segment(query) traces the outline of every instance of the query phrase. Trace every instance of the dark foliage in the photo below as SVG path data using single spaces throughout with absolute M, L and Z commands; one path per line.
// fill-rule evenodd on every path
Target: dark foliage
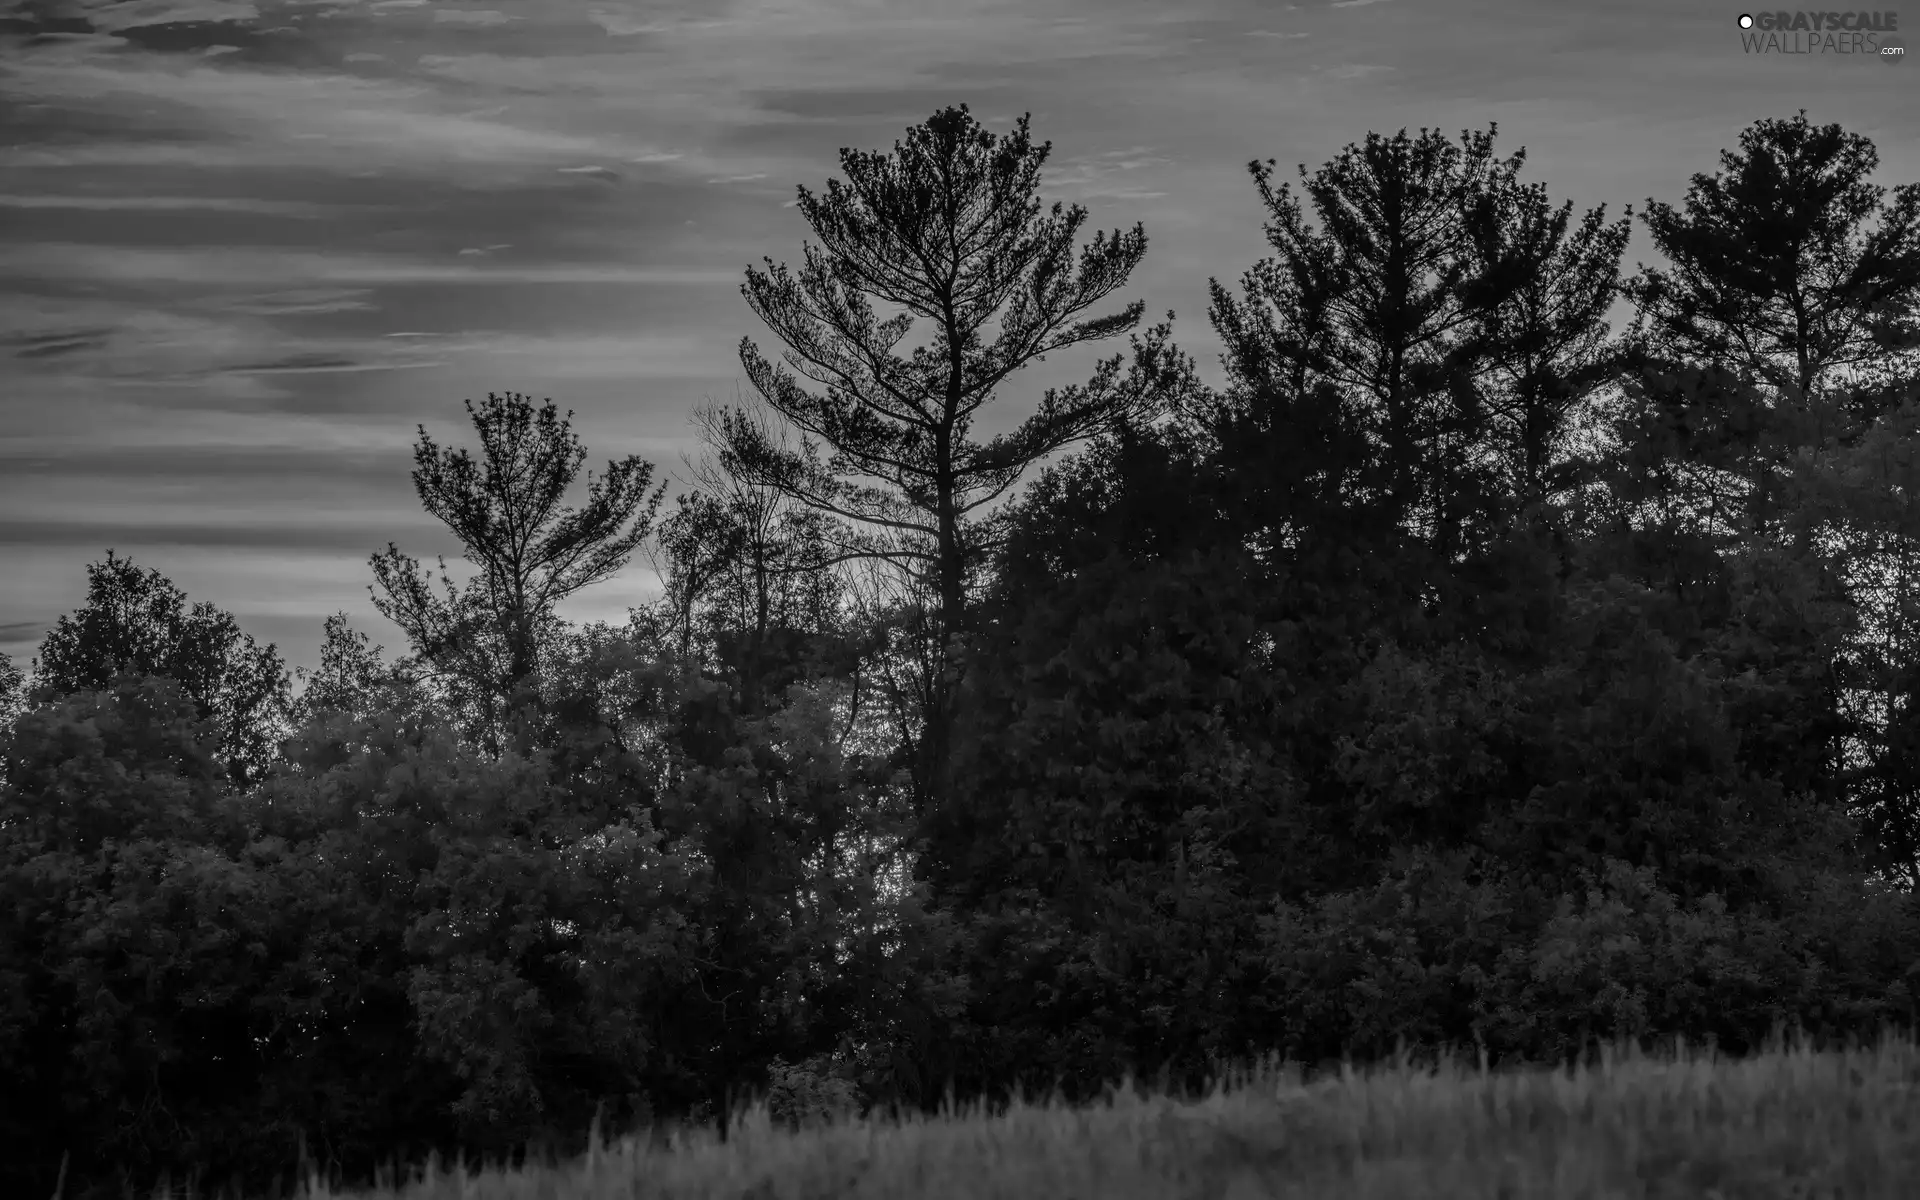
M 143 570 L 109 550 L 106 561 L 88 566 L 88 600 L 76 613 L 61 617 L 42 643 L 35 665 L 35 700 L 106 688 L 121 673 L 160 675 L 177 681 L 194 703 L 201 717 L 214 719 L 218 740 L 216 755 L 237 784 L 259 779 L 272 760 L 273 749 L 284 730 L 288 675 L 275 646 L 262 647 L 240 629 L 232 616 L 203 601 L 188 608 L 184 593 L 154 569 Z

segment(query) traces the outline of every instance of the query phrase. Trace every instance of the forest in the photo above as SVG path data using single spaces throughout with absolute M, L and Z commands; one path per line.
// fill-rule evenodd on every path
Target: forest
M 741 292 L 765 328 L 739 344 L 751 397 L 696 410 L 707 453 L 677 494 L 638 456 L 580 475 L 589 455 L 560 405 L 509 390 L 419 430 L 412 478 L 422 505 L 465 547 L 466 567 L 429 566 L 392 543 L 369 558 L 371 604 L 408 638 L 390 652 L 336 614 L 316 669 L 294 671 L 220 607 L 111 549 L 29 663 L 0 666 L 0 1192 L 114 1197 L 164 1177 L 269 1194 L 305 1159 L 361 1181 L 387 1161 L 579 1151 L 589 1129 L 726 1122 L 748 1095 L 790 1121 L 1049 1092 L 1084 1100 L 1127 1076 L 1187 1089 L 1256 1056 L 1372 1062 L 1406 1047 L 1466 1047 L 1498 1064 L 1576 1060 L 1597 1038 L 1684 1038 L 1742 1055 L 1783 1029 L 1835 1044 L 1915 1023 L 1920 981 L 1920 183 L 1882 187 L 1871 141 L 1800 115 L 1754 122 L 1674 203 L 1575 212 L 1486 131 L 1372 134 L 1292 181 L 1253 161 L 1267 255 L 1208 293 L 1226 383 L 1206 385 L 1171 329 L 1116 299 L 1149 248 L 1142 226 L 1083 236 L 1087 209 L 1039 199 L 1049 144 L 983 128 L 964 106 L 939 111 L 884 154 L 847 150 L 823 193 L 799 187 L 804 263 L 747 268 Z M 567 622 L 558 606 L 644 559 L 666 584 L 620 624 Z M 1031 396 L 1019 373 L 1045 356 L 1105 345 L 1081 383 Z M 1032 414 L 991 439 L 973 429 L 992 400 Z M 1624 261 L 1636 227 L 1661 265 Z

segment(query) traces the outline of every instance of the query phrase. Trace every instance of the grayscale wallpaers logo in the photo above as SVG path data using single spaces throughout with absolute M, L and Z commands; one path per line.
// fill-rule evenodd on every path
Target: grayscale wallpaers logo
M 1739 15 L 1737 21 L 1745 51 L 1750 54 L 1831 54 L 1877 58 L 1885 62 L 1901 62 L 1905 56 L 1904 40 L 1898 35 L 1898 12 L 1776 11 Z

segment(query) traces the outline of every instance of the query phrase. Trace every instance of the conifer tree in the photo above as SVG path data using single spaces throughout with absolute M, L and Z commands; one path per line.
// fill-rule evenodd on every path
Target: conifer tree
M 1259 262 L 1245 275 L 1246 303 L 1237 302 L 1217 281 L 1211 283 L 1214 321 L 1229 346 L 1230 365 L 1251 382 L 1281 385 L 1293 400 L 1330 387 L 1374 449 L 1360 494 L 1421 540 L 1440 547 L 1452 534 L 1434 480 L 1458 431 L 1454 364 L 1476 316 L 1462 291 L 1472 269 L 1465 229 L 1468 201 L 1501 174 L 1518 170 L 1521 156 L 1500 162 L 1493 156 L 1493 132 L 1463 135 L 1458 144 L 1433 129 L 1410 138 L 1404 130 L 1392 138 L 1371 135 L 1310 175 L 1301 166 L 1302 187 L 1319 223 L 1312 227 L 1289 185 L 1272 186 L 1273 161 L 1249 164 L 1270 218 L 1265 231 L 1277 257 Z
M 1054 352 L 1120 335 L 1138 324 L 1141 302 L 1100 318 L 1081 315 L 1122 287 L 1147 250 L 1143 228 L 1097 236 L 1074 259 L 1074 242 L 1088 211 L 1057 202 L 1043 215 L 1037 192 L 1050 144 L 1034 145 L 1024 116 L 1010 135 L 994 136 L 961 107 L 936 112 L 887 154 L 841 151 L 845 181 L 830 180 L 824 197 L 799 188 L 799 209 L 818 238 L 797 275 L 767 259 L 767 271 L 749 268 L 743 290 L 750 306 L 787 347 L 781 368 L 742 339 L 742 366 L 765 402 L 806 435 L 800 447 L 783 451 L 748 421 L 726 426 L 727 469 L 849 523 L 836 555 L 894 563 L 934 598 L 933 665 L 919 784 L 935 792 L 946 761 L 950 701 L 960 668 L 954 640 L 966 631 L 971 589 L 1001 534 L 989 511 L 1029 467 L 1064 446 L 1152 413 L 1189 378 L 1190 363 L 1170 346 L 1167 323 L 1135 337 L 1132 367 L 1119 355 L 1100 362 L 1088 383 L 1045 391 L 1035 412 L 1010 433 L 983 442 L 969 437 L 977 413 L 1019 369 Z M 918 320 L 931 325 L 929 341 L 904 355 L 898 351 Z M 826 389 L 811 392 L 795 374 Z M 875 301 L 898 310 L 883 317 Z
M 1748 721 L 1753 752 L 1827 795 L 1845 789 L 1894 873 L 1912 875 L 1920 822 L 1905 753 L 1920 659 L 1906 596 L 1912 593 L 1919 525 L 1901 494 L 1911 417 L 1900 410 L 1920 380 L 1920 183 L 1887 190 L 1871 181 L 1879 157 L 1871 141 L 1836 124 L 1814 125 L 1803 113 L 1751 124 L 1713 174 L 1697 174 L 1680 207 L 1649 201 L 1643 219 L 1670 267 L 1644 267 L 1623 289 L 1638 307 L 1621 417 L 1615 503 L 1643 577 L 1692 599 L 1696 626 L 1725 626 L 1725 669 L 1760 671 Z
M 1856 386 L 1912 370 L 1920 360 L 1920 184 L 1898 188 L 1891 197 L 1867 178 L 1879 164 L 1872 142 L 1835 124 L 1815 127 L 1802 112 L 1793 118 L 1757 121 L 1740 135 L 1740 151 L 1723 151 L 1720 173 L 1695 175 L 1682 207 L 1649 200 L 1642 218 L 1669 267 L 1643 267 L 1623 288 L 1638 310 L 1631 336 L 1640 364 L 1637 383 L 1644 402 L 1685 427 L 1678 453 L 1725 485 L 1701 484 L 1723 511 L 1717 528 L 1764 534 L 1781 516 L 1780 473 L 1796 447 L 1835 427 L 1833 418 L 1885 392 Z
M 562 416 L 550 399 L 537 408 L 526 395 L 509 393 L 465 406 L 482 445 L 479 462 L 466 449 L 442 450 L 420 426 L 412 478 L 423 505 L 458 537 L 479 574 L 464 590 L 451 580 L 441 560 L 442 596 L 435 596 L 426 570 L 392 545 L 370 559 L 378 590 L 371 589 L 376 608 L 405 631 L 419 657 L 449 680 L 479 709 L 484 741 L 495 751 L 500 747 L 496 722 L 504 703 L 516 708 L 529 699 L 543 639 L 551 633 L 559 601 L 616 573 L 648 535 L 664 495 L 664 485 L 649 492 L 654 466 L 633 455 L 609 463 L 605 477 L 588 479 L 588 495 L 581 509 L 561 506 L 587 454 L 571 427 L 571 412 Z

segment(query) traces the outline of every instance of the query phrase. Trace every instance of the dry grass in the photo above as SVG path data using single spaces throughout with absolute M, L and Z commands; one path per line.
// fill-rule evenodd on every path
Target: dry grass
M 1875 1198 L 1920 1198 L 1920 1049 L 1904 1039 L 1872 1049 L 1822 1053 L 1791 1049 L 1737 1061 L 1684 1051 L 1651 1057 L 1625 1050 L 1588 1069 L 1489 1073 L 1455 1064 L 1423 1069 L 1405 1064 L 1303 1085 L 1294 1071 L 1262 1069 L 1195 1103 L 1122 1094 L 1106 1107 L 1016 1106 L 1000 1117 L 965 1115 L 901 1124 L 851 1123 L 792 1134 L 773 1129 L 761 1107 L 723 1145 L 709 1135 L 681 1136 L 665 1147 L 624 1140 L 560 1169 L 447 1171 L 369 1196 L 414 1200 L 605 1200 L 639 1198 L 771 1200 L 1043 1198 L 1061 1200 L 1496 1198 Z M 309 1181 L 311 1197 L 346 1196 Z

